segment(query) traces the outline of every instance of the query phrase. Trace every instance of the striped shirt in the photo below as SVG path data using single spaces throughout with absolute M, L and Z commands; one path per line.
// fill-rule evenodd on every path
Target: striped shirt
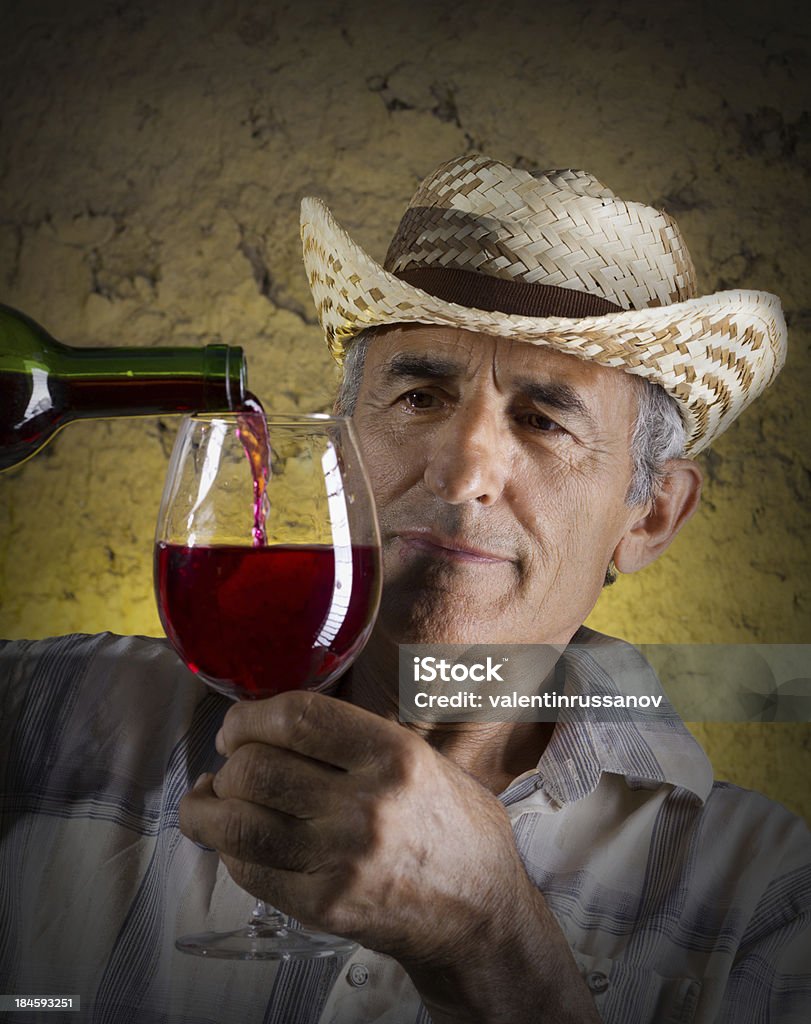
M 107 1024 L 423 1024 L 430 1020 L 407 976 L 395 961 L 362 947 L 339 959 L 282 963 L 206 960 L 174 951 L 178 934 L 236 927 L 249 916 L 252 900 L 234 885 L 214 854 L 195 847 L 178 829 L 178 800 L 201 772 L 217 768 L 214 738 L 229 701 L 208 691 L 186 670 L 164 640 L 103 634 L 0 644 L 0 693 L 4 746 L 0 771 L 0 994 L 78 994 L 80 1013 L 16 1013 L 13 1020 Z M 806 1024 L 811 1020 L 811 837 L 802 821 L 758 794 L 713 781 L 710 763 L 666 701 L 652 714 L 601 716 L 602 720 L 561 718 L 537 767 L 514 780 L 502 795 L 526 869 L 557 918 L 604 1021 L 628 1024 L 708 1022 Z M 587 650 L 591 634 L 584 630 L 565 670 L 568 692 L 617 693 L 616 681 Z M 598 638 L 624 658 L 640 657 L 622 642 Z M 661 692 L 653 677 L 648 692 Z

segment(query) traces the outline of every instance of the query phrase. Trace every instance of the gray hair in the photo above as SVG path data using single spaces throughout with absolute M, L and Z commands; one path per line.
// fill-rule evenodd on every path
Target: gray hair
M 632 375 L 637 397 L 637 414 L 631 442 L 633 473 L 625 501 L 629 507 L 642 506 L 655 499 L 666 476 L 665 463 L 683 455 L 686 436 L 684 425 L 676 402 L 661 386 L 636 375 Z M 358 334 L 350 345 L 344 362 L 343 376 L 336 398 L 335 406 L 337 414 L 349 416 L 353 413 L 360 388 L 368 346 L 374 334 L 374 328 Z
M 665 466 L 668 460 L 683 457 L 686 439 L 685 427 L 678 407 L 674 399 L 659 385 L 636 375 L 632 375 L 637 395 L 637 413 L 631 444 L 631 452 L 633 463 L 633 475 L 625 500 L 629 507 L 641 506 L 656 499 L 666 476 Z
M 361 332 L 351 340 L 343 362 L 342 377 L 335 399 L 334 408 L 336 414 L 349 417 L 353 414 L 356 404 L 363 374 L 366 356 L 370 342 L 375 332 L 373 328 Z

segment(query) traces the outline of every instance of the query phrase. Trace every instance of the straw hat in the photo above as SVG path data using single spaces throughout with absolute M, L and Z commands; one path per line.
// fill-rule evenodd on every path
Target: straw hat
M 667 213 L 620 199 L 587 172 L 566 169 L 530 173 L 476 153 L 443 163 L 419 187 L 399 225 L 382 266 L 369 257 L 336 222 L 322 201 L 309 197 L 302 201 L 301 222 L 305 266 L 318 314 L 333 355 L 340 363 L 350 340 L 369 326 L 414 322 L 453 326 L 536 344 L 638 375 L 661 385 L 677 401 L 687 429 L 687 453 L 693 455 L 705 448 L 770 384 L 785 362 L 786 330 L 779 298 L 763 291 L 732 290 L 699 297 L 692 262 L 676 224 Z

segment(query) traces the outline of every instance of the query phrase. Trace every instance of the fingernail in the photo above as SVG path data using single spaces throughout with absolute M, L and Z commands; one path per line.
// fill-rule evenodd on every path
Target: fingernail
M 211 777 L 211 773 L 202 773 L 196 780 L 193 785 L 192 790 L 196 791 L 203 788 L 206 784 L 208 779 Z
M 220 728 L 215 738 L 215 745 L 217 752 L 224 756 L 226 755 L 226 751 L 224 737 L 222 728 Z

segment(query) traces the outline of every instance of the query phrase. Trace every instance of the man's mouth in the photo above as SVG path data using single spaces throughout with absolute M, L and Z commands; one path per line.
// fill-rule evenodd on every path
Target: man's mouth
M 403 553 L 420 552 L 435 558 L 456 562 L 486 564 L 510 564 L 514 559 L 500 552 L 484 549 L 462 538 L 447 537 L 427 529 L 398 530 L 395 535 L 401 542 Z

